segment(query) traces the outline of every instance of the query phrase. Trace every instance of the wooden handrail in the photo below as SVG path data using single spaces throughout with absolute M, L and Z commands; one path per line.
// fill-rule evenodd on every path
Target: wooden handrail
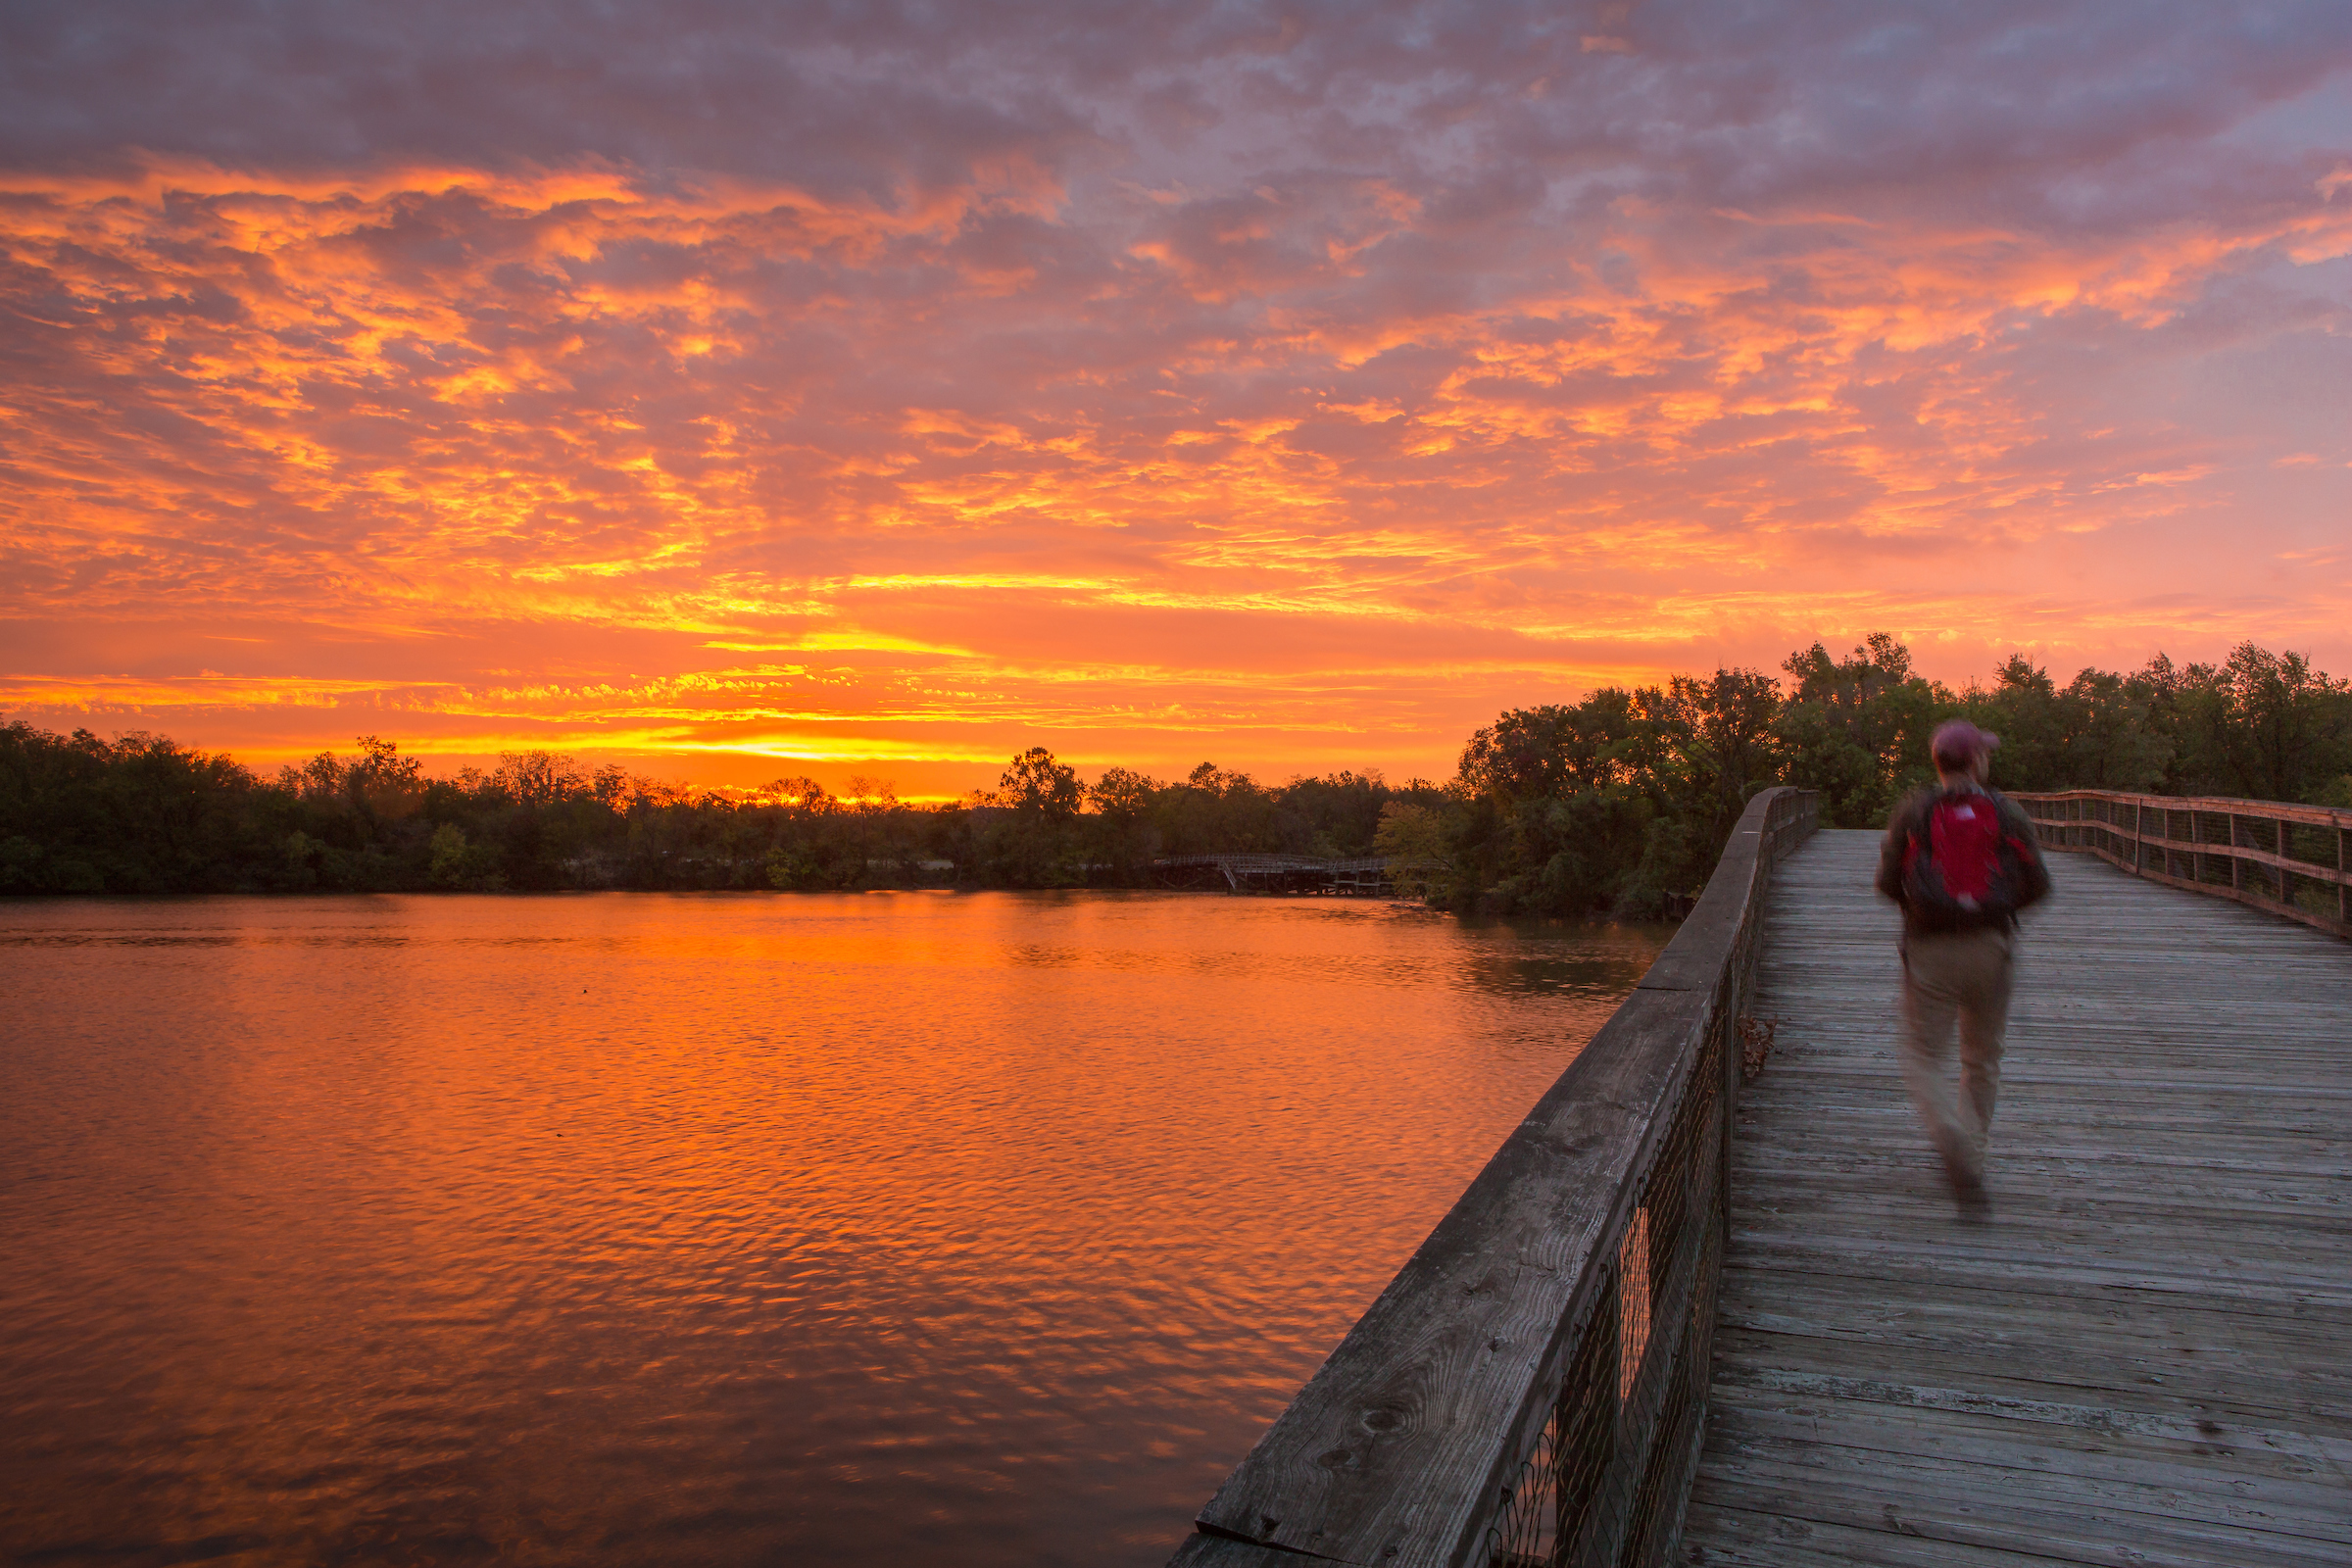
M 1526 1562 L 1651 1565 L 1674 1551 L 1702 1428 L 1727 1212 L 1729 1144 L 1765 892 L 1775 865 L 1815 830 L 1819 796 L 1783 787 L 1752 799 L 1694 910 L 1641 983 L 1535 1107 L 1209 1502 L 1174 1562 L 1187 1568 L 1298 1565 L 1311 1557 L 1380 1568 L 1494 1568 Z
M 2263 815 L 2278 819 L 2322 826 L 2352 827 L 2352 809 L 2296 803 L 2265 801 L 2243 798 L 2171 796 L 2091 789 L 2067 791 L 2012 793 L 2010 798 L 2022 801 L 2095 800 L 2141 804 L 2148 807 L 2200 812 Z
M 2124 792 L 2087 790 L 2012 795 L 2035 821 L 2037 836 L 2046 849 L 2089 853 L 2131 873 L 2165 884 L 2227 898 L 2343 936 L 2352 938 L 2352 809 L 2228 798 L 2154 796 Z M 2328 913 L 2325 900 L 2305 901 L 2298 883 L 2333 887 L 2334 913 Z M 2327 860 L 2287 852 L 2298 841 L 2315 845 Z M 2218 837 L 2205 830 L 2219 823 Z

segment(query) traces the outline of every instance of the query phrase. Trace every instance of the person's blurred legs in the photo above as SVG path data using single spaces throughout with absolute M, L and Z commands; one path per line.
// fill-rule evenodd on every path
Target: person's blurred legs
M 1959 1007 L 1962 1131 L 1967 1139 L 1969 1165 L 1981 1181 L 1996 1099 L 2013 980 L 2013 960 L 2009 934 L 1996 931 L 1982 933 L 1967 993 Z
M 2011 985 L 2011 941 L 2004 931 L 1912 937 L 1904 960 L 1901 1067 L 1919 1116 L 1944 1163 L 1955 1193 L 1967 1200 L 1979 1200 L 1990 1121 L 1994 1110 Z M 1956 1024 L 1961 1039 L 1960 1082 L 1956 1087 L 1946 1067 Z
M 1943 966 L 1924 951 L 1933 939 L 1914 940 L 1904 959 L 1900 1059 L 1903 1075 L 1921 1122 L 1950 1170 L 1963 1146 L 1953 1086 L 1945 1069 L 1957 1015 L 1958 1000 L 1943 980 Z

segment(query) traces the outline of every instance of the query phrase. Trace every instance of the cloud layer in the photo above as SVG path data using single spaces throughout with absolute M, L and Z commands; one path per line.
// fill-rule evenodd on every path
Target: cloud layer
M 2018 646 L 2059 664 L 2209 655 L 2246 635 L 2351 667 L 2352 14 L 2341 7 L 1428 6 L 1035 6 L 573 11 L 244 7 L 123 22 L 18 7 L 0 25 L 1 706 L 40 722 L 152 728 L 262 755 L 382 733 L 452 755 L 536 743 L 660 759 L 655 771 L 749 783 L 787 770 L 886 772 L 913 791 L 959 788 L 1031 740 L 1089 761 L 1435 771 L 1494 708 L 1892 627 L 1955 680 Z

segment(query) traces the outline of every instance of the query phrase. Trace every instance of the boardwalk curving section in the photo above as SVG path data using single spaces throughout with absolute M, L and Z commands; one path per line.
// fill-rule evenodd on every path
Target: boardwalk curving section
M 1988 1176 L 1996 1208 L 1987 1225 L 1961 1221 L 1905 1101 L 1893 1054 L 1896 916 L 1871 893 L 1876 834 L 1822 831 L 1780 865 L 1769 892 L 1752 1013 L 1778 1021 L 1775 1054 L 1740 1099 L 1705 1444 L 1690 1496 L 1681 1555 L 1693 1564 L 2352 1564 L 2352 948 L 2338 938 L 2073 855 L 2051 856 L 2056 896 L 2028 919 Z

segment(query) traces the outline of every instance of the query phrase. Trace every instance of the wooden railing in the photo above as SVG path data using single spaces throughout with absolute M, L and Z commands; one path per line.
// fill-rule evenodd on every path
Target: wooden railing
M 1635 992 L 1585 1048 L 1204 1508 L 1174 1563 L 1187 1568 L 1302 1568 L 1311 1557 L 1380 1568 L 1651 1565 L 1675 1551 L 1703 1425 L 1718 1280 L 1726 1238 L 1729 1146 L 1765 894 L 1774 866 L 1816 828 L 1818 796 L 1775 788 L 1751 801 L 1696 906 Z
M 2100 790 L 2012 795 L 2035 821 L 2038 838 L 2047 849 L 2084 851 L 2147 879 L 2230 899 L 2352 938 L 2352 810 L 2252 800 L 2149 796 Z

